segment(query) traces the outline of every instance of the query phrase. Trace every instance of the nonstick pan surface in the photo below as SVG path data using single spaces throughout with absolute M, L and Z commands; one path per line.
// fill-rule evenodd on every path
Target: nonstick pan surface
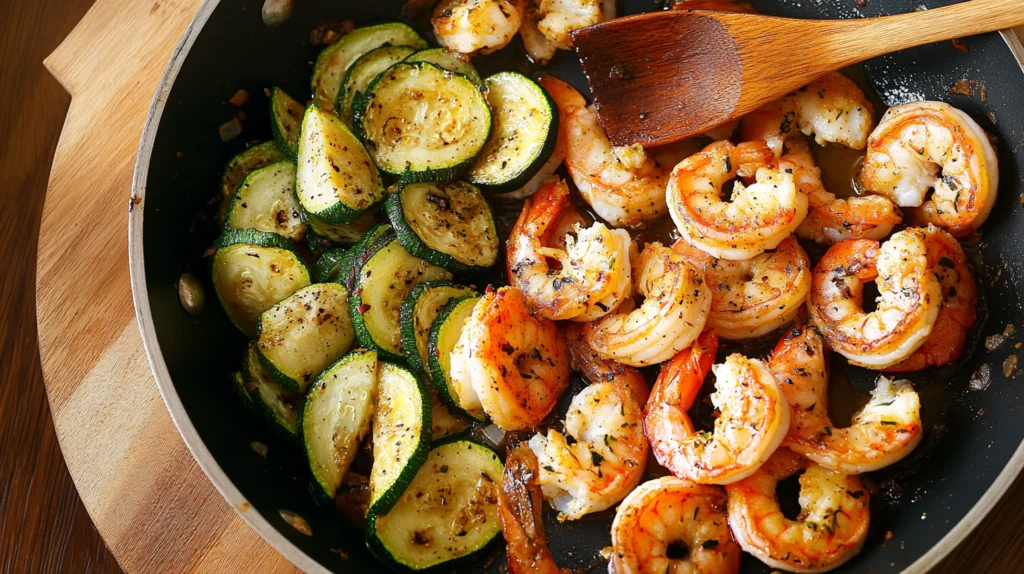
M 269 139 L 264 89 L 277 84 L 301 100 L 308 95 L 308 81 L 318 49 L 310 43 L 309 31 L 326 20 L 352 20 L 358 25 L 398 19 L 403 1 L 300 0 L 289 23 L 273 32 L 262 25 L 259 0 L 207 0 L 176 50 L 154 100 L 139 152 L 133 190 L 144 202 L 130 214 L 131 270 L 137 315 L 157 382 L 180 432 L 201 466 L 232 506 L 252 505 L 243 516 L 260 534 L 302 569 L 315 571 L 362 572 L 383 568 L 366 548 L 363 534 L 331 508 L 318 505 L 311 493 L 302 455 L 261 426 L 232 395 L 226 376 L 236 367 L 246 342 L 215 303 L 203 255 L 217 231 L 203 215 L 217 191 L 223 163 L 251 142 Z M 952 368 L 908 374 L 922 396 L 925 438 L 911 458 L 870 476 L 879 491 L 872 501 L 872 528 L 862 554 L 838 570 L 844 572 L 927 570 L 959 543 L 1007 488 L 1022 466 L 1024 379 L 1004 379 L 1000 369 L 1019 336 L 992 353 L 980 343 L 984 336 L 1002 332 L 1008 323 L 1024 330 L 1024 317 L 1017 288 L 1024 273 L 1024 211 L 1021 207 L 1021 182 L 1024 175 L 1024 78 L 1017 39 L 995 33 L 964 39 L 960 45 L 944 42 L 876 58 L 851 71 L 873 89 L 886 107 L 919 99 L 944 100 L 966 111 L 997 139 L 1001 184 L 998 203 L 971 251 L 984 300 L 970 353 Z M 826 19 L 879 16 L 950 4 L 947 0 L 868 0 L 864 7 L 853 0 L 763 0 L 753 2 L 765 14 Z M 546 521 L 555 557 L 563 567 L 606 569 L 598 551 L 609 544 L 610 512 L 574 523 L 559 524 L 550 515 Z M 177 299 L 176 280 L 187 270 L 203 280 L 209 304 L 199 320 L 187 316 Z M 236 108 L 226 101 L 240 88 L 250 93 L 244 134 L 228 143 L 221 142 L 216 128 L 236 115 Z M 501 540 L 480 556 L 443 571 L 500 572 L 504 563 Z M 572 54 L 561 52 L 548 69 L 586 92 L 587 85 Z M 848 391 L 864 398 L 873 385 L 875 373 L 838 367 Z M 619 6 L 624 15 L 662 8 L 656 0 L 625 0 Z M 301 535 L 281 517 L 281 510 L 296 512 L 310 524 L 312 536 Z M 512 49 L 480 66 L 525 68 Z M 987 363 L 991 374 L 987 388 L 971 391 L 971 376 Z M 756 558 L 744 556 L 742 572 L 769 572 Z M 253 440 L 269 446 L 266 459 L 249 448 Z

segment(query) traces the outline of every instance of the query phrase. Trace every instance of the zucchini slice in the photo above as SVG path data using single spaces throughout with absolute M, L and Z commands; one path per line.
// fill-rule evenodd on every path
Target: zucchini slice
M 430 441 L 430 402 L 424 386 L 420 380 L 404 367 L 393 363 L 381 362 L 378 372 L 378 396 L 373 425 L 373 463 L 369 479 L 370 487 L 369 513 L 383 514 L 390 510 L 413 478 L 427 454 Z
M 457 57 L 443 48 L 437 47 L 418 51 L 406 58 L 405 62 L 427 62 L 435 65 L 443 69 L 462 74 L 468 77 L 475 84 L 482 87 L 484 84 L 482 79 L 476 69 L 471 63 L 462 60 Z
M 425 49 L 428 45 L 414 30 L 405 24 L 393 22 L 373 26 L 358 28 L 346 34 L 333 44 L 324 48 L 319 55 L 315 64 L 311 81 L 311 86 L 315 102 L 324 109 L 331 110 L 337 101 L 345 74 L 352 64 L 367 52 L 387 44 L 395 46 L 409 46 L 417 50 Z
M 451 353 L 458 342 L 464 323 L 472 314 L 474 307 L 481 297 L 463 297 L 449 302 L 438 316 L 432 327 L 428 342 L 428 363 L 431 381 L 437 390 L 440 398 L 456 412 L 466 414 L 473 419 L 480 422 L 487 421 L 483 408 L 467 411 L 458 404 L 457 395 L 453 387 L 450 374 L 451 364 Z
M 256 338 L 258 320 L 261 313 L 297 290 L 310 284 L 312 274 L 293 242 L 282 236 L 253 229 L 227 230 L 214 242 L 211 275 L 215 291 L 222 306 L 233 323 L 250 338 Z
M 232 383 L 232 388 L 247 409 L 254 411 L 256 407 L 252 393 L 255 391 L 255 387 L 250 382 L 244 371 L 238 371 L 230 374 L 230 378 Z
M 490 137 L 480 156 L 467 174 L 467 180 L 490 193 L 507 192 L 523 186 L 538 172 L 552 154 L 558 139 L 559 119 L 557 108 L 547 92 L 538 84 L 529 78 L 517 72 L 502 72 L 486 79 L 487 97 L 493 116 L 493 125 Z
M 350 299 L 353 322 L 359 342 L 364 347 L 377 350 L 383 359 L 403 362 L 399 312 L 401 304 L 409 293 L 416 285 L 425 281 L 452 279 L 451 273 L 409 254 L 393 234 L 388 234 L 378 239 L 370 249 L 372 253 L 360 267 L 356 277 L 356 286 Z
M 491 129 L 491 113 L 486 100 L 476 85 L 466 76 L 445 70 L 427 62 L 403 63 L 394 65 L 371 84 L 365 96 L 365 104 L 357 112 L 356 124 L 367 147 L 380 169 L 409 181 L 443 181 L 454 180 L 471 167 L 485 145 Z
M 302 119 L 305 111 L 305 106 L 294 99 L 278 87 L 274 87 L 271 94 L 270 103 L 270 112 L 272 133 L 280 149 L 287 157 L 293 161 L 297 160 L 298 148 L 298 140 L 300 132 Z
M 366 211 L 385 198 L 385 192 L 380 175 L 370 156 L 360 142 L 337 117 L 315 106 L 310 106 L 304 115 L 299 143 L 299 155 L 296 183 L 297 196 L 301 205 L 309 214 L 329 224 L 345 224 L 355 220 Z
M 369 538 L 377 548 L 384 551 L 396 562 L 414 570 L 421 570 L 469 555 L 484 547 L 502 531 L 498 505 L 498 494 L 504 468 L 497 455 L 488 448 L 467 440 L 460 440 L 438 445 L 431 450 L 424 463 L 393 508 L 385 514 L 371 516 L 368 522 Z
M 335 281 L 344 285 L 349 289 L 350 295 L 356 288 L 356 280 L 363 263 L 378 249 L 385 244 L 377 242 L 384 234 L 393 234 L 391 226 L 385 223 L 380 223 L 372 228 L 354 245 L 347 251 L 340 263 Z
M 363 94 L 376 77 L 392 66 L 415 52 L 413 48 L 406 46 L 398 46 L 386 45 L 370 51 L 361 57 L 348 69 L 340 92 L 336 110 L 340 118 L 349 126 L 353 126 L 354 105 L 360 105 Z
M 414 373 L 428 378 L 428 341 L 431 328 L 441 311 L 451 299 L 477 295 L 476 291 L 472 288 L 455 284 L 449 281 L 427 281 L 417 285 L 411 290 L 402 303 L 399 310 L 402 348 L 407 364 Z
M 379 216 L 376 210 L 370 210 L 351 222 L 338 225 L 328 223 L 302 210 L 308 228 L 306 236 L 307 243 L 315 253 L 322 253 L 335 247 L 355 244 L 370 228 L 379 223 Z
M 332 500 L 356 453 L 363 438 L 369 430 L 377 388 L 377 354 L 372 351 L 357 351 L 340 359 L 323 372 L 310 388 L 307 395 L 302 417 L 302 436 L 311 471 L 324 494 Z
M 310 382 L 332 363 L 342 357 L 350 348 L 355 338 L 352 323 L 349 315 L 348 290 L 338 283 L 318 283 L 302 288 L 260 314 L 257 344 L 261 360 L 268 371 L 282 386 L 292 391 L 305 392 Z
M 307 227 L 302 220 L 300 208 L 294 192 L 296 165 L 291 161 L 283 160 L 255 170 L 247 175 L 232 200 L 225 218 L 225 227 L 229 229 L 256 229 L 260 231 L 275 233 L 296 241 L 302 241 Z
M 315 264 L 315 278 L 318 283 L 324 283 L 334 281 L 337 277 L 344 261 L 347 251 L 343 248 L 333 248 L 322 253 Z
M 285 159 L 285 156 L 275 142 L 267 141 L 253 146 L 234 156 L 226 165 L 222 175 L 221 186 L 222 200 L 218 217 L 218 221 L 223 221 L 223 217 L 231 200 L 234 196 L 238 188 L 249 173 L 254 170 Z
M 298 439 L 300 420 L 304 398 L 302 394 L 289 391 L 278 384 L 262 365 L 255 342 L 250 342 L 247 351 L 245 367 L 246 386 L 252 389 L 249 394 L 253 399 L 257 412 L 278 432 L 287 439 Z
M 464 432 L 470 428 L 472 421 L 469 417 L 451 410 L 438 396 L 436 389 L 431 385 L 428 389 L 431 401 L 431 417 L 432 441 L 436 442 L 444 438 Z
M 493 266 L 498 257 L 500 244 L 497 228 L 491 209 L 483 195 L 476 187 L 464 182 L 430 183 L 406 184 L 390 195 L 386 203 L 387 212 L 402 244 L 411 254 L 453 272 L 464 273 L 485 270 Z

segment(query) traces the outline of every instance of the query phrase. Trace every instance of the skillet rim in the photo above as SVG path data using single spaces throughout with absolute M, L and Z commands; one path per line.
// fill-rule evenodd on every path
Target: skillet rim
M 145 270 L 143 242 L 144 205 L 129 212 L 128 230 L 129 272 L 135 313 L 147 358 L 161 395 L 177 430 L 195 460 L 217 490 L 244 522 L 294 565 L 306 572 L 330 573 L 327 569 L 290 541 L 264 517 L 251 506 L 214 458 L 193 424 L 176 390 L 160 348 L 150 308 Z M 158 85 L 148 112 L 137 152 L 131 188 L 132 196 L 146 200 L 145 190 L 151 158 L 160 121 L 175 80 L 197 37 L 214 11 L 220 5 L 220 0 L 204 0 L 174 49 Z M 927 572 L 940 562 L 975 529 L 1004 495 L 1024 468 L 1024 440 L 1022 440 L 1007 463 L 974 506 L 931 548 L 905 569 L 904 573 Z M 1024 46 L 1012 29 L 999 32 L 1024 74 Z

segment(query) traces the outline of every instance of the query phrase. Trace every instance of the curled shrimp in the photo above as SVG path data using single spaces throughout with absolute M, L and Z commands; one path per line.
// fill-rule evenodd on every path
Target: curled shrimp
M 807 461 L 784 447 L 778 450 L 757 473 L 741 481 L 727 485 L 729 521 L 733 534 L 742 548 L 772 568 L 802 573 L 826 572 L 838 567 L 856 555 L 862 547 L 869 527 L 869 495 L 858 477 L 844 474 Z M 800 472 L 800 513 L 794 521 L 785 516 L 776 497 L 777 482 Z
M 669 171 L 652 159 L 640 145 L 612 147 L 594 109 L 588 108 L 582 95 L 570 85 L 560 81 L 550 81 L 544 84 L 558 107 L 560 116 L 560 130 L 564 131 L 565 143 L 565 164 L 582 197 L 602 219 L 616 227 L 641 226 L 660 218 L 666 213 L 665 191 Z
M 510 234 L 507 244 L 508 281 L 522 291 L 532 312 L 545 319 L 587 321 L 595 320 L 614 310 L 630 294 L 632 286 L 629 253 L 632 240 L 626 231 L 609 229 L 599 222 L 583 229 L 578 223 L 574 226 L 575 237 L 562 233 L 563 249 L 552 246 L 552 235 L 562 217 L 578 218 L 572 206 L 568 188 L 562 179 L 554 177 L 546 181 L 537 193 L 525 200 L 522 211 Z M 557 269 L 548 264 L 550 258 L 560 263 Z
M 806 142 L 799 138 L 790 138 L 786 144 L 786 150 L 780 161 L 780 168 L 792 171 L 797 188 L 808 197 L 808 214 L 796 230 L 796 236 L 820 243 L 832 244 L 847 239 L 863 238 L 868 239 L 881 239 L 887 236 L 902 219 L 902 215 L 893 202 L 884 196 L 871 194 L 841 199 L 826 190 L 822 181 L 820 169 L 814 165 L 814 159 Z
M 540 464 L 539 480 L 544 496 L 559 513 L 559 520 L 576 520 L 587 514 L 604 510 L 619 502 L 640 482 L 645 467 L 648 449 L 643 430 L 642 409 L 627 386 L 616 382 L 602 382 L 589 385 L 572 399 L 565 421 L 564 432 L 576 440 L 571 444 L 561 432 L 551 429 L 546 435 L 536 434 L 528 442 Z
M 672 248 L 682 254 L 702 271 L 712 297 L 712 305 L 706 324 L 723 338 L 733 340 L 744 340 L 762 336 L 790 322 L 805 304 L 811 285 L 811 263 L 806 253 L 792 235 L 778 245 L 774 251 L 766 252 L 745 261 L 731 261 L 715 258 L 681 240 Z
M 538 479 L 540 471 L 537 458 L 527 445 L 522 444 L 510 451 L 506 457 L 502 483 L 499 495 L 499 512 L 502 523 L 502 532 L 507 544 L 508 567 L 511 574 L 569 574 L 570 570 L 558 568 L 549 548 L 542 517 L 542 494 Z
M 784 142 L 799 131 L 808 136 L 813 135 L 817 144 L 836 143 L 852 149 L 864 149 L 873 127 L 873 106 L 859 87 L 851 80 L 836 71 L 814 81 L 802 88 L 745 116 L 741 123 L 741 139 L 745 141 L 760 140 L 766 141 L 777 157 L 782 155 Z
M 775 167 L 774 158 L 764 142 L 746 142 L 736 145 L 728 141 L 720 141 L 712 144 L 677 165 L 670 176 L 667 191 L 669 212 L 681 235 L 692 245 L 720 259 L 737 260 L 749 259 L 778 245 L 796 229 L 807 214 L 808 198 L 796 190 L 792 175 Z M 731 202 L 722 199 L 724 185 L 738 175 L 746 177 L 756 174 L 756 183 L 746 186 L 739 181 L 735 182 Z
M 947 232 L 933 225 L 921 230 L 927 247 L 928 266 L 938 281 L 942 298 L 934 328 L 922 345 L 908 358 L 893 366 L 883 369 L 889 372 L 908 372 L 946 365 L 958 359 L 963 352 L 969 332 L 976 322 L 978 297 L 977 285 L 962 247 L 958 241 Z
M 637 404 L 646 405 L 650 390 L 644 375 L 636 368 L 603 358 L 587 344 L 583 337 L 583 326 L 577 323 L 564 324 L 563 331 L 567 342 L 572 370 L 582 373 L 590 383 L 607 382 L 615 382 L 628 388 Z
M 487 54 L 494 52 L 508 44 L 519 30 L 522 19 L 521 15 L 520 0 L 444 0 L 435 8 L 431 21 L 438 40 L 448 51 L 466 55 Z
M 550 413 L 569 381 L 569 362 L 566 344 L 555 322 L 531 315 L 523 293 L 514 287 L 505 287 L 485 294 L 475 306 L 471 316 L 466 320 L 457 344 L 451 354 L 451 375 L 457 403 L 468 412 L 484 412 L 493 423 L 506 430 L 525 430 L 537 425 Z
M 721 487 L 698 484 L 671 476 L 659 478 L 643 483 L 627 497 L 618 508 L 612 526 L 612 555 L 609 567 L 610 574 L 640 574 L 674 572 L 694 572 L 702 574 L 733 574 L 739 571 L 742 552 L 732 535 L 728 523 L 726 493 Z M 690 550 L 686 558 L 672 558 L 667 554 L 673 542 L 681 542 Z
M 586 325 L 584 332 L 584 340 L 603 358 L 637 367 L 661 363 L 688 346 L 703 330 L 711 304 L 711 294 L 700 271 L 679 254 L 657 243 L 646 245 L 633 267 L 638 271 L 635 290 L 645 298 L 639 307 L 628 312 L 621 310 Z
M 713 369 L 717 378 L 715 393 L 711 395 L 712 402 L 720 413 L 712 433 L 696 432 L 687 412 L 694 402 L 714 359 L 717 348 L 717 336 L 709 329 L 691 346 L 663 365 L 645 409 L 644 427 L 657 461 L 675 476 L 704 484 L 725 484 L 743 479 L 755 472 L 781 444 L 789 425 L 789 407 L 774 377 L 763 362 L 734 354 Z
M 921 101 L 890 108 L 868 140 L 868 149 L 860 175 L 861 184 L 868 190 L 888 196 L 899 206 L 920 208 L 909 210 L 909 215 L 919 223 L 932 223 L 944 228 L 957 237 L 968 235 L 979 228 L 989 215 L 996 199 L 999 177 L 997 157 L 985 131 L 966 113 L 946 103 Z
M 843 241 L 832 246 L 819 261 L 813 275 L 809 306 L 811 316 L 830 347 L 857 365 L 877 369 L 890 367 L 907 358 L 922 345 L 933 329 L 942 300 L 938 281 L 929 269 L 926 246 L 922 230 L 914 228 L 896 233 L 880 246 L 878 242 L 864 239 Z M 863 310 L 863 283 L 874 279 L 880 295 L 875 310 L 869 313 Z
M 853 416 L 851 425 L 846 428 L 835 428 L 828 415 L 828 376 L 825 350 L 820 338 L 812 326 L 801 320 L 785 333 L 776 347 L 769 362 L 769 367 L 778 381 L 791 407 L 790 428 L 783 445 L 819 464 L 849 474 L 859 474 L 880 469 L 905 458 L 923 439 L 919 397 L 908 381 L 892 381 L 885 377 L 880 377 L 868 403 Z
M 577 29 L 596 24 L 615 17 L 615 2 L 608 0 L 528 0 L 527 14 L 529 22 L 540 32 L 550 45 L 557 49 L 568 50 L 573 48 L 570 33 Z

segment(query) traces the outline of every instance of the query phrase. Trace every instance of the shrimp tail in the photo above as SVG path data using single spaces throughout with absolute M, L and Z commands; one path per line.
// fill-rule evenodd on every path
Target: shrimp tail
M 544 528 L 542 516 L 542 492 L 538 482 L 539 468 L 537 457 L 526 444 L 521 444 L 508 454 L 499 499 L 499 508 L 503 534 L 507 544 L 508 564 L 510 574 L 569 574 L 570 570 L 558 568 L 550 551 Z

